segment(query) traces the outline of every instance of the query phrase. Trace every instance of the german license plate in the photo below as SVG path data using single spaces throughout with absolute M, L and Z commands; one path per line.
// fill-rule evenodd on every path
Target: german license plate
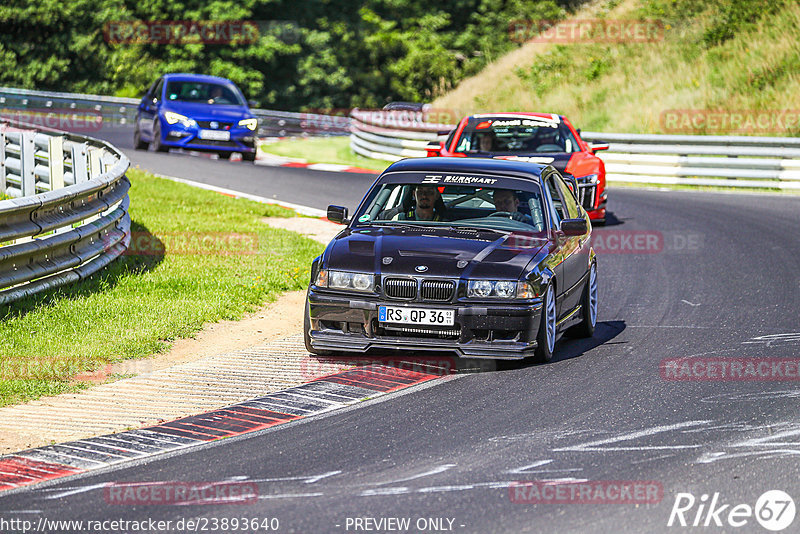
M 230 140 L 230 131 L 209 130 L 201 129 L 198 135 L 200 139 L 213 140 L 226 141 Z
M 417 325 L 450 326 L 454 326 L 454 310 L 441 310 L 422 308 L 394 307 L 395 306 L 379 306 L 379 322 L 392 323 L 413 324 Z

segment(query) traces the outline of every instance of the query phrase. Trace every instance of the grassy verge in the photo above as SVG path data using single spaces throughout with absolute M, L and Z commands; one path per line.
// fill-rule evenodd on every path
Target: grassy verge
M 333 137 L 302 138 L 281 140 L 274 143 L 261 144 L 260 149 L 264 152 L 278 156 L 302 159 L 310 163 L 334 163 L 375 170 L 379 172 L 386 168 L 390 162 L 364 157 L 354 153 L 350 147 L 349 136 Z
M 86 281 L 22 300 L 0 310 L 0 406 L 83 387 L 70 379 L 78 373 L 95 370 L 108 363 L 146 356 L 166 350 L 173 339 L 190 336 L 201 329 L 204 323 L 238 318 L 285 291 L 303 289 L 307 284 L 311 259 L 321 251 L 322 245 L 291 232 L 270 228 L 260 221 L 264 216 L 288 216 L 294 214 L 285 208 L 232 198 L 155 177 L 139 170 L 129 171 L 134 250 Z
M 436 108 L 479 112 L 532 110 L 565 114 L 578 127 L 593 131 L 645 133 L 725 134 L 733 132 L 708 129 L 705 124 L 680 126 L 677 131 L 666 124 L 662 114 L 668 110 L 708 110 L 742 112 L 768 111 L 767 117 L 777 119 L 781 110 L 800 110 L 800 78 L 795 67 L 800 59 L 795 30 L 800 24 L 800 4 L 787 0 L 762 3 L 746 0 L 623 0 L 594 3 L 578 16 L 584 18 L 604 17 L 613 20 L 655 19 L 664 23 L 664 35 L 654 42 L 586 43 L 530 43 L 502 58 L 433 103 Z M 799 135 L 798 121 L 787 120 L 763 131 L 744 128 L 743 134 L 768 135 Z

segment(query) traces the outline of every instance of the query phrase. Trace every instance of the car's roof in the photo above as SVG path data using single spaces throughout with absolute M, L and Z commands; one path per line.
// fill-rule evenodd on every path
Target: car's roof
M 414 158 L 404 159 L 394 163 L 385 170 L 383 174 L 391 172 L 444 172 L 474 174 L 497 174 L 530 179 L 538 182 L 542 172 L 548 165 L 526 161 L 502 159 L 479 158 L 439 157 L 432 157 L 428 158 Z
M 163 76 L 166 79 L 182 80 L 221 83 L 232 84 L 231 80 L 224 78 L 210 75 L 186 73 L 170 73 Z
M 478 119 L 487 118 L 513 118 L 536 117 L 543 118 L 557 122 L 564 121 L 564 116 L 557 114 L 549 113 L 527 112 L 499 112 L 495 113 L 485 113 L 472 115 L 466 118 L 474 118 Z

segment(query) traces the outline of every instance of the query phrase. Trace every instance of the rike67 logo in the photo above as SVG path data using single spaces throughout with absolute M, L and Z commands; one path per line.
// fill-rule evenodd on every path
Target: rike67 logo
M 755 506 L 743 503 L 734 505 L 725 502 L 718 491 L 711 496 L 704 494 L 698 499 L 692 493 L 677 493 L 667 524 L 668 527 L 676 526 L 705 527 L 713 526 L 738 528 L 748 525 L 752 525 L 752 519 L 769 531 L 778 532 L 785 530 L 793 523 L 796 513 L 796 506 L 791 496 L 782 490 L 768 490 L 756 500 Z

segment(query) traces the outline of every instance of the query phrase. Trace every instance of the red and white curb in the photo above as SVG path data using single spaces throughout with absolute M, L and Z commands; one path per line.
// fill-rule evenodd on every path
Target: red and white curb
M 367 367 L 356 368 L 320 378 L 302 385 L 199 415 L 191 416 L 150 427 L 31 449 L 0 457 L 0 492 L 25 487 L 41 482 L 103 468 L 130 460 L 152 456 L 217 440 L 245 434 L 352 405 L 366 399 L 397 391 L 441 377 L 442 372 L 409 370 L 383 365 L 374 365 Z

